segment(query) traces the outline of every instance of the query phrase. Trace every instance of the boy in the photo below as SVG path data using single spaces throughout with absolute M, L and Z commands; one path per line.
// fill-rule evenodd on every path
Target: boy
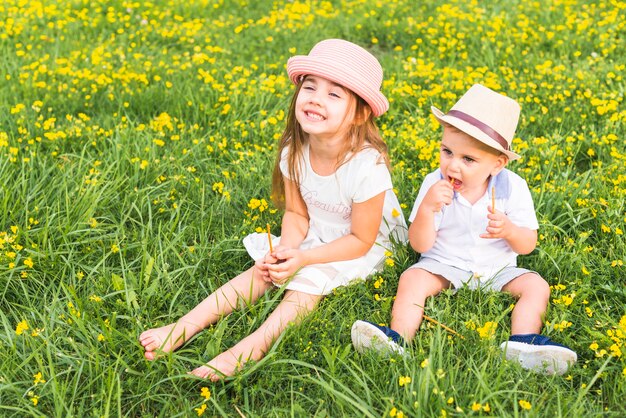
M 464 286 L 508 292 L 518 299 L 511 316 L 511 338 L 501 345 L 507 359 L 517 361 L 526 369 L 562 375 L 578 358 L 575 352 L 539 334 L 550 295 L 549 285 L 539 274 L 516 266 L 517 254 L 530 254 L 536 247 L 538 225 L 530 192 L 523 178 L 504 168 L 509 161 L 520 157 L 510 149 L 520 112 L 518 103 L 477 83 L 463 95 L 446 115 L 434 106 L 432 112 L 444 129 L 440 149 L 440 169 L 426 176 L 418 194 L 410 218 L 409 238 L 412 248 L 421 255 L 420 260 L 401 275 L 392 311 L 391 328 L 383 327 L 364 321 L 356 321 L 352 328 L 352 340 L 356 349 L 361 352 L 368 348 L 402 353 L 404 342 L 413 339 L 422 321 L 426 299 L 450 287 L 457 289 Z

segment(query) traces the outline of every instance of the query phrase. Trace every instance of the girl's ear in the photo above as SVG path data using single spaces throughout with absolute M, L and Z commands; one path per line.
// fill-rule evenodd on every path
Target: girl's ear
M 496 162 L 491 172 L 491 175 L 494 176 L 498 174 L 502 169 L 504 169 L 507 164 L 509 160 L 507 156 L 502 153 L 498 155 Z
M 358 126 L 362 125 L 367 122 L 367 121 L 372 113 L 372 111 L 370 107 L 366 105 L 367 106 L 356 106 L 354 119 L 353 122 L 354 126 Z

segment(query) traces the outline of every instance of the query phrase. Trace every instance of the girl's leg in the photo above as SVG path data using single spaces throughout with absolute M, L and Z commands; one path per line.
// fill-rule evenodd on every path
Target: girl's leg
M 436 295 L 450 286 L 450 282 L 439 275 L 435 275 L 425 270 L 418 268 L 412 268 L 404 272 L 401 276 L 399 282 L 395 301 L 392 310 L 392 317 L 390 327 L 401 335 L 405 340 L 410 341 L 413 339 L 421 323 L 423 318 L 425 302 L 428 297 Z
M 264 357 L 274 341 L 286 328 L 289 324 L 297 323 L 312 311 L 323 297 L 322 295 L 314 295 L 288 290 L 285 294 L 283 299 L 262 325 L 258 329 L 231 348 L 215 357 L 208 363 L 193 370 L 191 374 L 204 378 L 209 378 L 213 381 L 218 381 L 223 377 L 232 375 L 249 360 L 257 361 Z
M 541 330 L 543 322 L 543 316 L 545 312 L 549 301 L 550 293 L 550 289 L 548 284 L 542 277 L 535 273 L 526 273 L 516 278 L 504 286 L 502 290 L 511 294 L 518 299 L 511 317 L 511 334 L 539 334 Z
M 223 285 L 177 321 L 159 328 L 150 329 L 142 333 L 139 339 L 145 350 L 144 356 L 149 360 L 155 359 L 157 355 L 156 350 L 167 352 L 177 349 L 194 335 L 209 325 L 217 322 L 220 318 L 229 314 L 242 302 L 253 303 L 273 285 L 264 281 L 261 277 L 257 277 L 253 274 L 254 266 Z

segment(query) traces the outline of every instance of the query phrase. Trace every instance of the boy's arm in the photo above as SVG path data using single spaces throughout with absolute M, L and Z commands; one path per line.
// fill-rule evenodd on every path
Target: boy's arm
M 529 228 L 517 226 L 503 213 L 496 210 L 495 213 L 488 213 L 489 223 L 487 229 L 487 233 L 481 234 L 481 238 L 489 238 L 493 239 L 500 238 L 504 239 L 515 253 L 522 255 L 529 254 L 536 248 L 537 238 L 537 231 Z
M 423 209 L 423 204 L 422 204 L 409 228 L 409 239 L 412 249 L 419 253 L 423 253 L 431 249 L 434 244 L 437 235 L 434 223 L 434 217 L 435 213 L 431 211 Z
M 435 229 L 434 218 L 436 213 L 442 210 L 443 206 L 451 203 L 454 195 L 454 190 L 450 183 L 445 180 L 440 180 L 430 187 L 420 205 L 409 229 L 409 238 L 412 248 L 419 253 L 423 253 L 431 249 L 435 242 L 437 234 Z

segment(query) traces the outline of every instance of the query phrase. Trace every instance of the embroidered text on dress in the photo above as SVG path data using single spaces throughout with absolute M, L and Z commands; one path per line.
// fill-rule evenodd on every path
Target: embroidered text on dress
M 345 220 L 349 219 L 351 215 L 351 207 L 347 206 L 340 202 L 338 203 L 334 203 L 324 202 L 317 199 L 318 191 L 311 191 L 307 190 L 303 187 L 301 187 L 302 197 L 306 204 L 320 209 L 330 213 L 334 213 L 342 215 L 342 218 Z

